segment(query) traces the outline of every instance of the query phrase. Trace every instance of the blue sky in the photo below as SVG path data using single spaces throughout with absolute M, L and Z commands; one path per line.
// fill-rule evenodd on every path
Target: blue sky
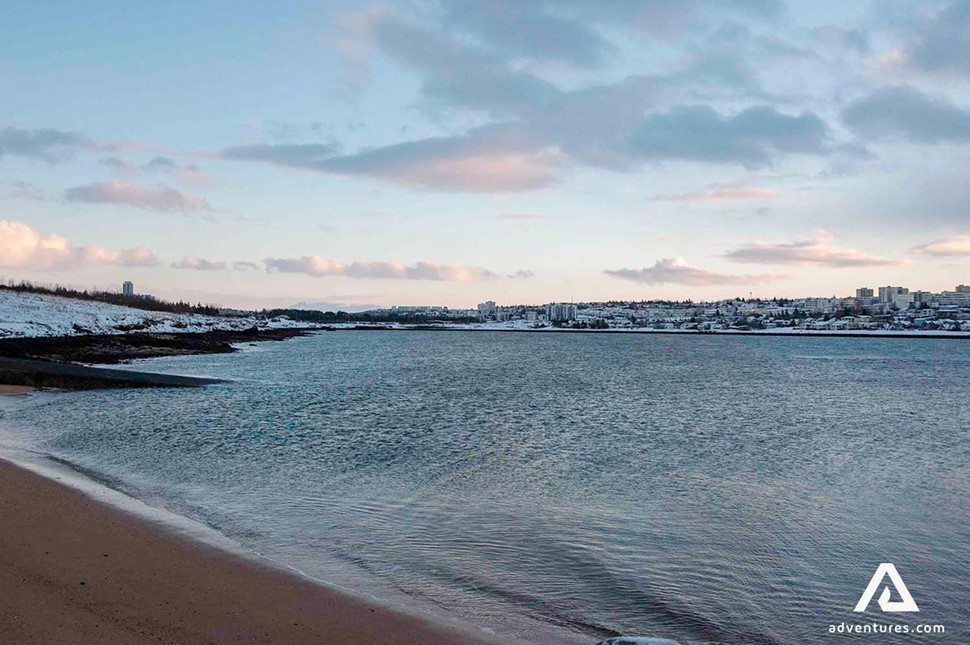
M 395 3 L 331 2 L 12 3 L 0 25 L 0 273 L 6 277 L 111 288 L 130 278 L 141 291 L 245 307 L 318 301 L 348 308 L 398 304 L 470 306 L 486 298 L 508 303 L 568 300 L 848 294 L 858 286 L 896 284 L 939 291 L 968 281 L 970 264 L 970 1 L 872 3 L 692 0 L 483 2 L 431 0 Z

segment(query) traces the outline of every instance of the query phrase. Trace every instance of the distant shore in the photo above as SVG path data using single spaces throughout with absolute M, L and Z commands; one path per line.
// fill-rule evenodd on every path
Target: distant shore
M 907 339 L 970 339 L 970 332 L 958 331 L 918 330 L 807 330 L 787 328 L 756 330 L 737 330 L 733 329 L 701 330 L 634 328 L 585 329 L 581 328 L 555 327 L 532 328 L 523 326 L 504 326 L 500 324 L 446 324 L 336 323 L 320 329 L 331 331 L 425 331 L 460 332 L 489 332 L 543 334 L 584 334 L 667 335 L 702 337 L 764 336 L 798 338 L 884 338 Z
M 144 643 L 227 643 L 234 642 L 462 645 L 499 642 L 474 633 L 390 608 L 369 600 L 323 586 L 300 576 L 187 539 L 167 528 L 118 510 L 66 485 L 0 459 L 0 514 L 3 518 L 0 545 L 0 642 L 26 645 L 58 643 L 101 643 L 107 645 L 138 645 Z

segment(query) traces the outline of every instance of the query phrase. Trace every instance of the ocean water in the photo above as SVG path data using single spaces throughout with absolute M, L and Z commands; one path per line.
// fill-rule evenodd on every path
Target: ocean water
M 10 412 L 4 429 L 36 450 L 64 459 L 131 495 L 202 521 L 251 549 L 327 581 L 424 608 L 526 642 L 590 643 L 617 634 L 665 637 L 686 644 L 970 643 L 970 342 L 944 340 L 426 332 L 338 332 L 254 346 L 238 354 L 150 360 L 133 368 L 230 378 L 233 382 L 201 389 L 78 392 Z M 892 561 L 920 609 L 919 613 L 882 613 L 875 597 L 866 614 L 852 611 L 878 566 Z M 908 626 L 944 624 L 946 634 L 832 635 L 829 628 L 842 623 Z

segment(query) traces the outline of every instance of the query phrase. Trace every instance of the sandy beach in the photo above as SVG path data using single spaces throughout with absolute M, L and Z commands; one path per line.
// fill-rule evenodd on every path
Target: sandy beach
M 0 642 L 24 644 L 92 643 L 133 645 L 140 643 L 235 643 L 450 644 L 499 642 L 447 625 L 440 624 L 323 586 L 284 571 L 188 540 L 148 521 L 124 513 L 63 484 L 0 459 Z
M 22 385 L 0 384 L 0 395 L 13 395 L 26 394 L 37 390 L 32 386 L 26 385 Z

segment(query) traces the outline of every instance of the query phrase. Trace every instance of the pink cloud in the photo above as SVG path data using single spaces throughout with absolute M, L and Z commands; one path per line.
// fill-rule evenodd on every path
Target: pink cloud
M 181 261 L 171 264 L 172 268 L 188 270 L 205 271 L 210 271 L 223 270 L 227 268 L 227 264 L 224 262 L 212 261 L 192 255 L 187 255 Z
M 549 185 L 555 181 L 561 162 L 560 156 L 552 151 L 530 152 L 508 151 L 485 151 L 485 152 L 424 159 L 385 168 L 384 172 L 399 183 L 426 190 L 459 190 L 475 192 L 507 192 L 529 190 Z
M 813 265 L 837 268 L 875 266 L 887 266 L 901 264 L 898 260 L 876 256 L 855 249 L 840 247 L 831 243 L 834 236 L 830 233 L 821 230 L 813 240 L 784 243 L 752 242 L 725 254 L 724 257 L 737 262 L 764 264 L 786 264 Z
M 605 270 L 606 274 L 625 280 L 647 284 L 678 284 L 696 286 L 740 285 L 756 284 L 781 279 L 787 276 L 771 274 L 743 275 L 718 273 L 688 264 L 681 258 L 665 258 L 657 260 L 653 266 L 639 269 L 633 269 Z
M 944 257 L 963 256 L 970 256 L 970 235 L 957 235 L 935 241 L 931 243 L 918 247 L 917 250 L 929 255 Z
M 112 265 L 132 267 L 154 266 L 158 264 L 158 259 L 150 250 L 140 247 L 118 250 L 97 246 L 74 247 L 70 239 L 54 234 L 41 234 L 23 222 L 15 222 L 0 220 L 0 267 L 51 270 L 63 270 L 92 265 Z
M 755 201 L 777 199 L 781 194 L 775 189 L 744 186 L 712 186 L 705 189 L 683 193 L 658 195 L 653 200 L 658 201 L 691 202 L 708 201 Z
M 554 184 L 565 162 L 565 155 L 558 147 L 542 145 L 526 133 L 480 129 L 467 136 L 429 138 L 366 150 L 351 155 L 335 156 L 339 148 L 334 144 L 256 144 L 230 147 L 219 153 L 222 158 L 244 161 L 255 161 L 337 175 L 370 177 L 389 181 L 423 190 L 490 193 L 528 191 Z
M 265 260 L 267 270 L 285 273 L 298 273 L 316 277 L 343 276 L 355 278 L 422 280 L 452 282 L 475 282 L 495 277 L 494 273 L 482 268 L 459 265 L 444 265 L 428 262 L 419 262 L 409 265 L 393 262 L 354 262 L 347 264 L 337 261 L 316 256 L 303 256 L 299 258 L 269 258 Z

